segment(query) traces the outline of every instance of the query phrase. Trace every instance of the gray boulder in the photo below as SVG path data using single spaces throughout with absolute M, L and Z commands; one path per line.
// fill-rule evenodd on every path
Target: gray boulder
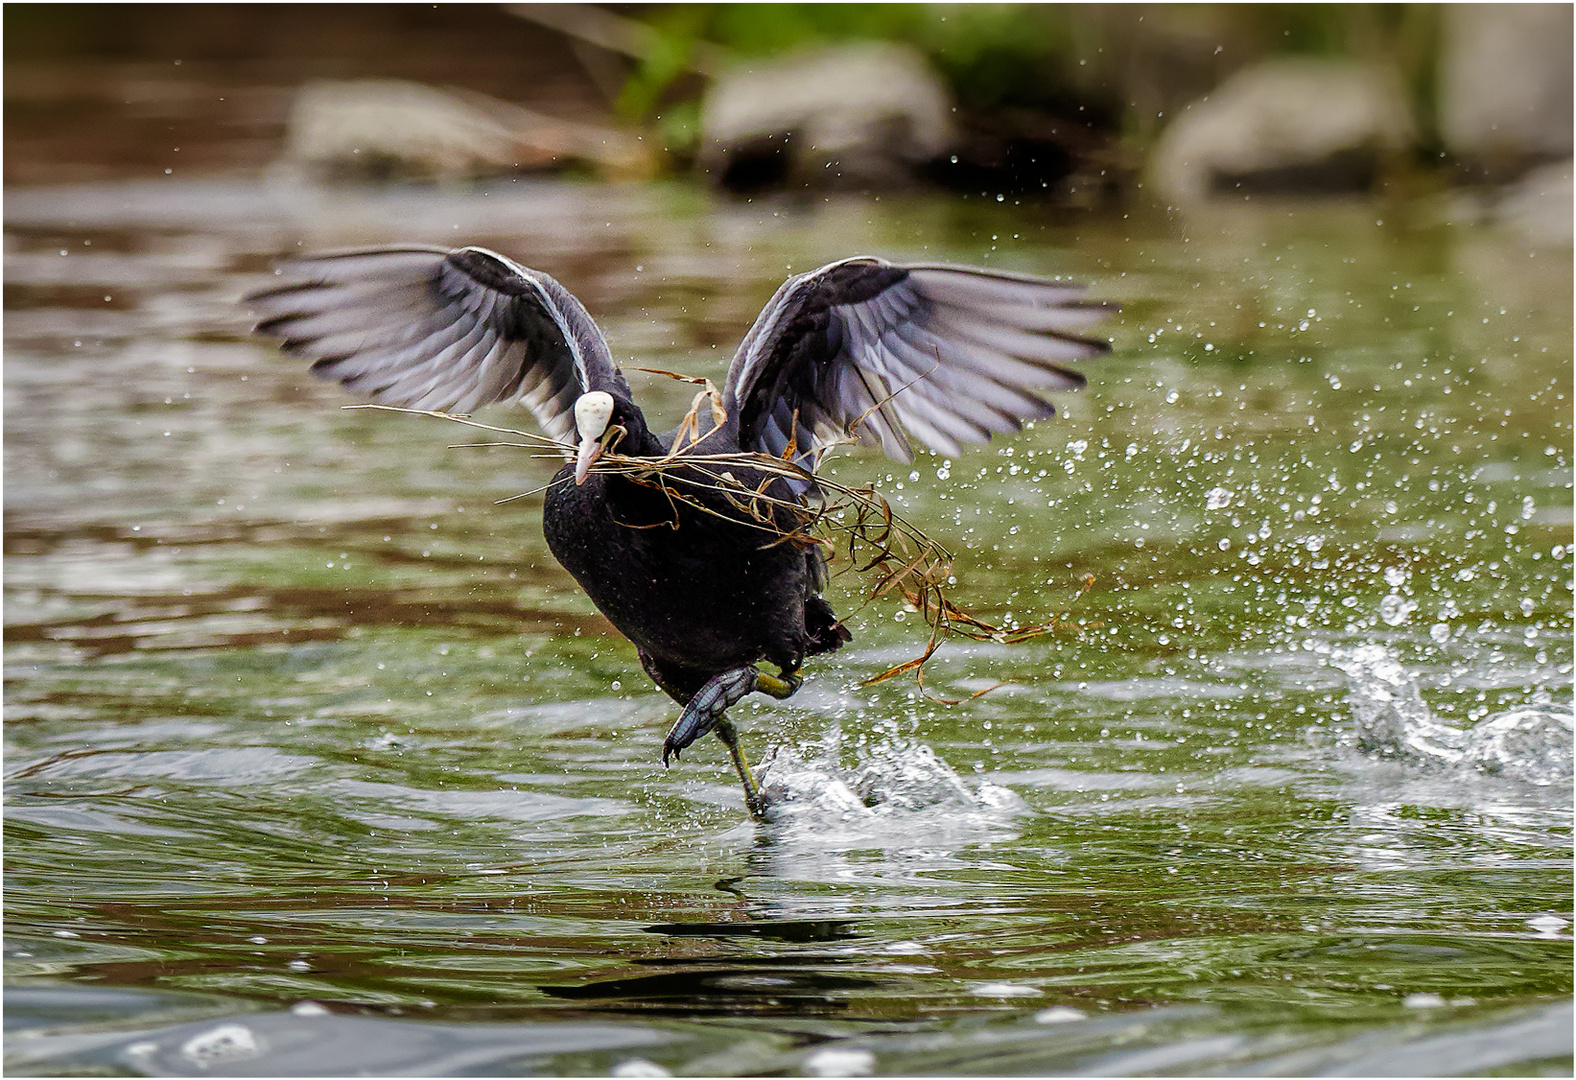
M 1438 117 L 1441 137 L 1456 157 L 1498 176 L 1520 172 L 1529 162 L 1569 157 L 1573 147 L 1573 10 L 1570 4 L 1462 4 L 1445 6 L 1438 89 Z
M 1188 106 L 1162 134 L 1150 161 L 1149 182 L 1161 197 L 1172 204 L 1187 204 L 1225 193 L 1350 191 L 1369 188 L 1386 156 L 1400 153 L 1415 141 L 1415 126 L 1397 77 L 1393 73 L 1356 62 L 1297 58 L 1268 61 L 1238 71 L 1210 94 Z
M 918 52 L 898 44 L 869 42 L 738 65 L 716 79 L 703 102 L 700 166 L 715 183 L 736 188 L 782 183 L 792 186 L 843 187 L 900 185 L 911 180 L 917 168 L 947 152 L 954 141 L 953 103 L 947 87 Z
M 1534 168 L 1516 183 L 1502 190 L 1497 204 L 1489 215 L 1514 230 L 1534 246 L 1571 245 L 1576 231 L 1573 210 L 1572 162 L 1568 160 Z
M 579 164 L 616 176 L 641 175 L 651 170 L 640 142 L 620 131 L 557 119 L 471 91 L 439 88 L 400 80 L 319 80 L 305 83 L 296 94 L 289 119 L 282 173 L 322 180 L 426 180 L 454 184 L 512 172 L 543 170 Z

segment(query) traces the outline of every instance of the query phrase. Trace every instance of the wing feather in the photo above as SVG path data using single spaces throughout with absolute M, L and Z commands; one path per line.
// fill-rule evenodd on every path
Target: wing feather
M 934 325 L 952 338 L 983 345 L 1006 354 L 1049 364 L 1074 360 L 1086 355 L 1085 342 L 1076 337 L 1025 331 L 999 321 L 989 322 L 965 310 L 948 305 L 938 310 Z
M 969 395 L 1005 415 L 1033 419 L 1045 418 L 1054 414 L 1053 406 L 1024 388 L 1001 382 L 993 377 L 973 377 L 970 369 L 959 366 L 938 365 L 934 360 L 922 355 L 892 329 L 883 334 L 882 343 L 898 362 L 923 381 L 956 396 Z
M 795 444 L 801 464 L 813 468 L 826 447 L 852 437 L 901 461 L 912 459 L 907 433 L 935 451 L 954 456 L 962 446 L 1020 429 L 1023 423 L 1055 414 L 1043 393 L 1082 387 L 1085 377 L 1064 365 L 1109 351 L 1107 342 L 1079 334 L 1107 313 L 1106 305 L 1086 300 L 1081 286 L 1035 278 L 941 265 L 902 266 L 866 256 L 834 263 L 785 282 L 759 316 L 733 359 L 723 392 L 742 447 L 780 455 L 788 445 L 795 412 L 800 432 Z
M 589 389 L 629 392 L 598 329 L 581 304 L 549 276 L 482 248 L 399 247 L 358 250 L 289 259 L 280 264 L 281 283 L 246 298 L 262 317 L 257 331 L 279 338 L 285 351 L 315 360 L 312 370 L 380 403 L 430 410 L 469 412 L 495 402 L 510 401 L 529 409 L 547 434 L 566 443 L 574 438 L 573 403 Z

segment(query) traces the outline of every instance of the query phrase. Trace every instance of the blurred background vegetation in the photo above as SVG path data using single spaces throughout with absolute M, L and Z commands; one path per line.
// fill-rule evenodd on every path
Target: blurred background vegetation
M 1441 11 L 1437 4 L 1087 4 L 776 4 L 722 3 L 627 7 L 659 32 L 661 44 L 633 70 L 620 101 L 620 113 L 630 120 L 650 119 L 679 84 L 697 42 L 713 42 L 746 57 L 770 56 L 849 40 L 872 39 L 907 42 L 925 54 L 950 83 L 960 107 L 973 110 L 1029 109 L 1082 118 L 1090 124 L 1144 141 L 1154 138 L 1167 111 L 1208 90 L 1227 72 L 1253 60 L 1283 54 L 1350 57 L 1397 62 L 1420 113 L 1430 115 Z
M 283 162 L 332 176 L 348 164 L 358 178 L 463 181 L 504 172 L 556 171 L 630 180 L 699 173 L 722 187 L 839 185 L 869 191 L 912 180 L 970 193 L 1004 192 L 1088 202 L 1134 195 L 1147 169 L 1169 202 L 1203 191 L 1320 191 L 1514 181 L 1541 164 L 1570 160 L 1572 13 L 1569 5 L 1301 4 L 720 4 L 289 5 L 9 5 L 5 9 L 7 182 L 34 183 L 175 171 L 266 171 Z M 925 126 L 924 113 L 840 121 L 865 128 L 816 156 L 816 118 L 883 87 L 870 53 L 844 52 L 849 71 L 791 68 L 792 57 L 875 43 L 918 69 L 914 86 L 886 86 L 887 98 L 924 98 L 933 79 L 943 135 L 905 140 L 904 129 Z M 1338 108 L 1352 72 L 1373 72 L 1377 78 Z M 1174 176 L 1154 176 L 1167 137 Z M 739 73 L 774 70 L 781 78 L 751 85 Z M 722 133 L 719 115 L 758 112 Z M 792 116 L 782 88 L 805 93 Z M 1188 139 L 1177 134 L 1190 111 L 1195 121 Z

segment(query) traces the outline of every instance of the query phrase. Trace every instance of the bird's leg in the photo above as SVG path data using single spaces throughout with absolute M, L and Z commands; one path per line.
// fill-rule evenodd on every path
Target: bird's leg
M 743 785 L 746 807 L 755 819 L 764 819 L 764 803 L 758 783 L 739 746 L 737 732 L 724 715 L 726 710 L 756 689 L 775 698 L 784 699 L 795 693 L 802 683 L 802 677 L 794 670 L 783 669 L 778 677 L 762 673 L 751 664 L 722 673 L 710 679 L 690 700 L 664 740 L 663 753 L 664 764 L 709 731 L 713 731 L 726 747 Z
M 712 678 L 701 687 L 690 700 L 665 738 L 663 749 L 664 766 L 674 756 L 712 729 L 721 718 L 727 709 L 755 690 L 762 676 L 754 666 L 747 665 L 724 672 Z
M 779 700 L 791 697 L 802 685 L 803 679 L 796 670 L 791 671 L 783 669 L 778 677 L 758 672 L 755 689 Z
M 765 805 L 758 782 L 739 745 L 736 731 L 730 721 L 722 716 L 714 721 L 713 731 L 726 747 L 743 786 L 745 805 L 751 816 L 757 820 L 765 820 Z

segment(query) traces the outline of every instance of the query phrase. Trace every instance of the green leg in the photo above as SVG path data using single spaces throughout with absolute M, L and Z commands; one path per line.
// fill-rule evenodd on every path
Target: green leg
M 779 700 L 792 696 L 802 685 L 802 678 L 797 671 L 783 671 L 780 676 L 773 676 L 757 672 L 755 689 Z
M 765 819 L 765 803 L 758 781 L 740 749 L 736 730 L 724 716 L 725 710 L 756 690 L 778 699 L 785 699 L 797 691 L 803 682 L 797 671 L 783 670 L 778 677 L 761 673 L 752 664 L 725 672 L 709 680 L 685 707 L 664 741 L 663 754 L 664 765 L 695 740 L 712 730 L 727 748 L 744 789 L 746 805 L 751 815 L 758 820 Z
M 739 745 L 737 734 L 731 722 L 724 718 L 718 718 L 713 727 L 713 733 L 725 744 L 743 786 L 746 807 L 752 817 L 759 821 L 765 820 L 765 804 L 758 782 Z

